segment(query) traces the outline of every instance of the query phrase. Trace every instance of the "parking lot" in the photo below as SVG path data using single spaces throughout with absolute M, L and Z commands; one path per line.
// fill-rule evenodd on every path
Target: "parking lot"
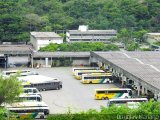
M 51 115 L 52 114 L 61 113 L 65 113 L 69 111 L 73 113 L 81 111 L 85 111 L 91 109 L 93 109 L 100 110 L 100 106 L 105 106 L 107 105 L 107 101 L 105 100 L 94 100 L 94 90 L 98 88 L 107 88 L 116 87 L 115 85 L 111 84 L 83 84 L 78 80 L 75 79 L 72 74 L 72 67 L 56 67 L 54 68 L 40 68 L 38 69 L 34 68 L 30 68 L 31 71 L 33 71 L 37 72 L 42 75 L 50 77 L 56 78 L 62 81 L 63 85 L 63 88 L 60 90 L 55 90 L 43 91 L 41 92 L 42 96 L 42 100 L 49 106 Z

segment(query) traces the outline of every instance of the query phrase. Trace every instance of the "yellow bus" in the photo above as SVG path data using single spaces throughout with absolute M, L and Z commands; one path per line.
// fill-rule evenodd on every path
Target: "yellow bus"
M 96 84 L 100 84 L 109 83 L 113 83 L 112 74 L 113 73 L 108 73 L 110 72 L 106 73 L 96 73 L 86 74 L 82 74 L 82 78 L 81 82 L 85 84 L 93 84 L 91 83 Z
M 106 73 L 102 70 L 77 70 L 75 73 L 75 78 L 79 80 L 83 79 L 82 78 L 82 74 L 93 73 Z
M 98 100 L 112 99 L 115 98 L 131 98 L 132 94 L 132 93 L 131 89 L 127 88 L 111 88 L 109 89 L 95 89 L 95 99 Z
M 76 74 L 74 73 L 78 70 L 98 70 L 100 68 L 96 67 L 79 67 L 75 68 L 72 68 L 72 72 L 74 76 Z

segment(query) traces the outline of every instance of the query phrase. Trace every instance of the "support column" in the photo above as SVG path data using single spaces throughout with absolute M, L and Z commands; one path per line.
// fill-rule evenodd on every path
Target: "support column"
M 140 85 L 137 85 L 137 95 L 140 96 Z
M 143 85 L 142 87 L 142 95 L 145 95 L 146 93 L 146 89 Z
M 31 66 L 33 69 L 33 56 L 31 54 Z
M 48 67 L 48 58 L 45 58 L 45 66 Z
M 125 83 L 127 78 L 125 78 L 127 77 L 122 75 L 122 87 L 125 87 Z

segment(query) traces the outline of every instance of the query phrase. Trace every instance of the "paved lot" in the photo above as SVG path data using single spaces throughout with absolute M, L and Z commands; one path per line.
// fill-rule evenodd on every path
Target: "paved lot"
M 43 101 L 45 101 L 48 105 L 50 109 L 50 113 L 52 114 L 59 113 L 65 113 L 69 110 L 72 112 L 87 111 L 85 110 L 91 109 L 95 109 L 100 110 L 100 106 L 105 106 L 107 105 L 107 101 L 105 100 L 94 100 L 94 90 L 97 88 L 108 88 L 115 87 L 115 85 L 111 84 L 81 84 L 80 81 L 75 79 L 72 74 L 72 68 L 70 67 L 59 67 L 55 68 L 48 68 L 30 69 L 37 72 L 39 73 L 39 74 L 51 77 L 57 78 L 63 82 L 63 88 L 60 90 L 41 91 Z

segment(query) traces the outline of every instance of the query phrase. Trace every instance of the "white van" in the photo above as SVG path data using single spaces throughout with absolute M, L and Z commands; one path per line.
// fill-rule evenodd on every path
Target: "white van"
M 33 87 L 25 87 L 24 89 L 24 93 L 31 95 L 39 95 L 42 99 L 42 97 L 38 89 Z

